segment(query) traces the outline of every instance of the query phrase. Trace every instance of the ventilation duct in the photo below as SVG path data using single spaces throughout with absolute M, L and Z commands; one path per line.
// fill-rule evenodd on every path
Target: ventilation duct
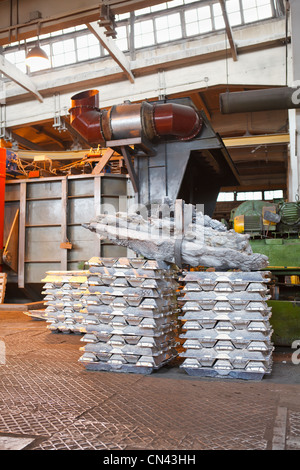
M 300 93 L 298 89 L 290 87 L 282 87 L 278 88 L 274 88 L 239 92 L 226 93 L 220 94 L 220 109 L 222 114 L 240 113 L 247 112 L 265 111 L 274 110 L 291 109 L 300 108 L 300 99 L 298 96 Z
M 141 137 L 142 135 L 151 141 L 158 139 L 172 139 L 184 141 L 192 139 L 200 133 L 202 126 L 202 119 L 195 109 L 190 106 L 174 103 L 150 103 L 145 101 L 137 104 L 127 101 L 121 104 L 113 106 L 108 110 L 99 110 L 99 92 L 96 90 L 90 90 L 72 96 L 72 105 L 69 111 L 71 119 L 70 121 L 73 128 L 91 144 L 100 144 L 108 141 Z

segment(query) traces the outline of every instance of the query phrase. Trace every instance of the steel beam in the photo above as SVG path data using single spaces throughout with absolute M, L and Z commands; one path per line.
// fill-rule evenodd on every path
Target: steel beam
M 270 135 L 265 135 L 249 136 L 243 137 L 227 138 L 223 138 L 224 145 L 228 148 L 239 147 L 264 145 L 285 144 L 290 144 L 290 134 L 272 134 Z
M 225 24 L 226 31 L 230 46 L 232 57 L 234 61 L 238 61 L 237 54 L 237 50 L 235 42 L 234 42 L 232 30 L 230 25 L 228 16 L 226 8 L 225 0 L 219 0 L 220 5 L 222 10 L 223 17 Z
M 0 71 L 7 77 L 12 80 L 26 90 L 35 97 L 38 101 L 43 102 L 43 98 L 38 91 L 35 85 L 29 77 L 20 70 L 14 65 L 9 62 L 4 56 L 0 54 Z
M 134 77 L 130 69 L 130 63 L 125 55 L 117 46 L 115 42 L 112 38 L 106 36 L 105 31 L 105 27 L 99 26 L 97 22 L 86 24 L 89 29 L 96 37 L 102 45 L 109 53 L 111 56 L 121 68 L 125 73 L 126 77 L 128 78 L 131 83 L 134 83 Z

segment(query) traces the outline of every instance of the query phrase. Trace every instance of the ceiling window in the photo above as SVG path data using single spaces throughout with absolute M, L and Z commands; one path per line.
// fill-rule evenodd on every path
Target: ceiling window
M 92 34 L 91 33 L 89 34 L 81 35 L 76 38 L 76 42 L 77 52 L 78 61 L 81 61 L 95 58 L 100 57 L 100 46 L 99 42 L 96 37 Z
M 244 19 L 245 23 L 249 23 L 269 18 L 273 16 L 272 6 L 270 0 L 242 0 Z
M 236 199 L 237 201 L 256 200 L 262 200 L 262 192 L 260 191 L 254 191 L 252 192 L 248 191 L 250 192 L 238 192 L 237 195 Z
M 167 8 L 171 8 L 183 5 L 184 3 L 184 1 L 182 0 L 173 0 L 169 2 L 167 2 Z
M 267 190 L 269 191 L 264 191 L 264 199 L 267 200 L 279 199 L 283 198 L 283 190 Z
M 185 11 L 186 34 L 189 36 L 193 35 L 206 33 L 212 30 L 211 9 L 209 5 L 203 7 L 192 9 Z
M 155 44 L 154 33 L 153 20 L 151 19 L 149 20 L 141 21 L 135 24 L 135 29 L 134 27 L 135 35 L 135 47 L 137 48 L 146 47 Z
M 131 18 L 130 17 L 130 13 L 128 11 L 127 13 L 121 14 L 116 15 L 115 18 L 116 21 L 121 21 L 127 19 Z
M 242 22 L 240 7 L 240 1 L 238 0 L 226 0 L 226 8 L 228 15 L 229 22 L 231 26 L 236 26 L 241 24 Z
M 56 67 L 65 65 L 70 64 L 76 62 L 75 43 L 74 39 L 72 38 L 73 39 L 68 39 L 53 43 L 52 47 L 53 57 L 53 66 Z
M 135 16 L 140 16 L 142 15 L 151 13 L 151 11 L 150 7 L 145 7 L 147 8 L 140 9 L 135 11 Z
M 127 26 L 120 26 L 116 28 L 117 35 L 116 40 L 115 39 L 117 45 L 120 50 L 124 51 L 128 50 L 128 41 Z
M 162 3 L 151 7 L 151 12 L 155 12 L 167 9 L 168 8 L 167 3 Z
M 223 29 L 225 28 L 225 24 L 221 7 L 219 3 L 215 3 L 214 5 L 213 3 L 213 13 L 214 29 L 219 30 L 219 29 Z
M 19 69 L 23 72 L 26 73 L 25 55 L 25 51 L 24 49 L 22 50 L 17 50 L 13 52 L 11 52 L 5 53 L 5 57 L 9 62 L 13 64 Z
M 234 192 L 220 192 L 217 199 L 217 202 L 229 202 L 234 201 Z
M 116 26 L 117 36 L 115 41 L 120 50 L 125 52 L 129 50 L 130 41 L 129 36 L 131 20 L 131 16 L 135 15 L 134 30 L 134 47 L 138 49 L 185 38 L 192 38 L 224 29 L 225 25 L 219 0 L 173 0 L 137 10 L 133 13 L 125 13 L 116 16 Z M 38 36 L 41 47 L 46 51 L 51 62 L 50 67 L 58 67 L 82 61 L 108 57 L 109 52 L 101 46 L 97 38 L 88 29 L 84 23 L 78 26 L 56 31 Z M 275 6 L 275 0 L 225 0 L 229 21 L 232 27 L 239 26 L 275 17 L 278 13 Z M 28 69 L 25 64 L 25 50 L 36 44 L 38 39 L 36 36 L 24 41 L 15 42 L 4 46 L 4 54 L 6 58 L 24 72 L 33 72 L 49 68 L 49 65 L 32 67 Z
M 159 17 L 155 19 L 155 23 L 157 39 L 157 42 L 160 43 L 173 40 L 178 39 L 182 37 L 182 31 L 180 15 L 179 13 L 175 13 L 168 15 Z

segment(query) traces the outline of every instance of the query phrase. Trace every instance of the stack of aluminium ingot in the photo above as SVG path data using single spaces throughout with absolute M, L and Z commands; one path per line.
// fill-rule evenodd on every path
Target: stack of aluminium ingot
M 43 291 L 45 303 L 47 306 L 45 310 L 45 317 L 48 324 L 47 328 L 55 333 L 61 332 L 66 333 L 74 333 L 78 334 L 83 333 L 84 328 L 82 324 L 83 315 L 82 310 L 84 306 L 82 302 L 82 298 L 87 288 L 87 271 L 79 270 L 81 271 L 48 271 L 45 278 L 41 282 L 45 282 Z
M 86 305 L 83 322 L 85 326 L 86 334 L 80 339 L 87 344 L 80 349 L 84 352 L 79 360 L 84 364 L 87 370 L 127 372 L 148 374 L 164 365 L 177 355 L 174 328 L 176 324 L 177 306 L 176 292 L 177 284 L 174 278 L 175 270 L 166 264 L 155 261 L 136 258 L 93 258 L 89 261 L 88 282 L 88 293 L 83 299 Z
M 217 376 L 260 380 L 263 376 L 271 371 L 273 346 L 271 342 L 272 329 L 269 321 L 272 309 L 267 306 L 268 294 L 267 284 L 270 280 L 268 272 L 209 272 L 183 272 L 183 287 L 180 300 L 182 311 L 181 318 L 184 332 L 181 336 L 184 341 L 183 346 L 185 350 L 180 355 L 184 360 L 181 366 L 189 375 L 213 377 Z

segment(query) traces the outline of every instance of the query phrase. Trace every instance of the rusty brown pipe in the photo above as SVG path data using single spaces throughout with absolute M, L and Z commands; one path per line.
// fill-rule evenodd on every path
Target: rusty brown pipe
M 72 107 L 70 108 L 71 124 L 87 141 L 94 144 L 98 144 L 104 142 L 135 137 L 139 137 L 143 134 L 151 141 L 158 139 L 164 139 L 168 138 L 180 140 L 190 140 L 198 135 L 202 127 L 202 120 L 198 113 L 192 107 L 175 103 L 154 103 L 144 102 L 136 104 L 128 102 L 118 105 L 112 106 L 109 111 L 99 109 L 99 95 L 97 90 L 90 90 L 77 94 L 72 97 Z
M 104 141 L 103 137 L 101 133 L 100 124 L 99 93 L 98 90 L 89 90 L 84 92 L 76 94 L 71 98 L 70 119 L 70 123 L 75 130 L 86 140 L 91 144 L 98 144 Z
M 180 140 L 189 140 L 195 137 L 200 131 L 202 126 L 202 122 L 199 115 L 192 107 L 173 103 L 166 103 L 154 105 L 154 114 L 153 119 L 157 137 L 175 137 Z

